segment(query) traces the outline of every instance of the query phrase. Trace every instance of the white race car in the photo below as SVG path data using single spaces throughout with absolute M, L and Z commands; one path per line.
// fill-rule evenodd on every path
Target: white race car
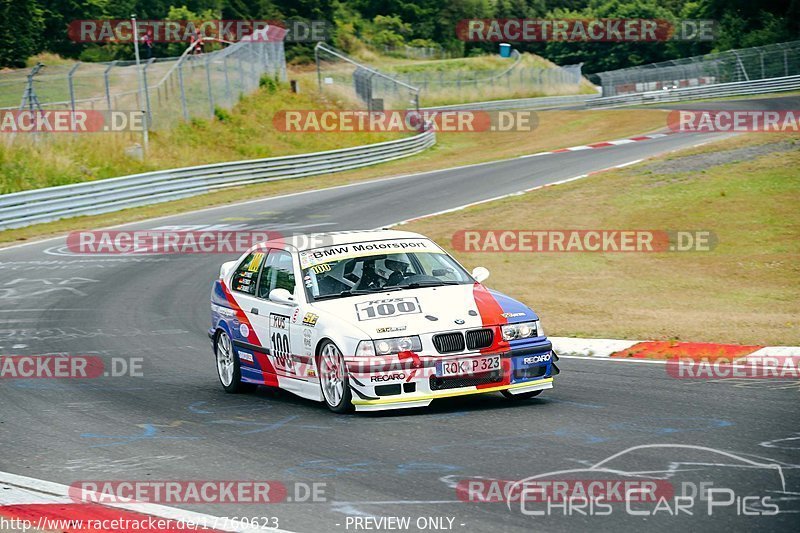
M 223 264 L 211 295 L 212 325 L 210 331 L 219 379 L 226 392 L 239 392 L 260 385 L 278 387 L 308 399 L 323 401 L 336 413 L 428 406 L 433 399 L 498 391 L 510 398 L 529 398 L 553 386 L 557 358 L 534 312 L 526 306 L 481 284 L 490 273 L 480 266 L 469 273 L 438 245 L 421 235 L 408 232 L 381 230 L 304 235 L 265 242 L 251 248 L 238 260 Z

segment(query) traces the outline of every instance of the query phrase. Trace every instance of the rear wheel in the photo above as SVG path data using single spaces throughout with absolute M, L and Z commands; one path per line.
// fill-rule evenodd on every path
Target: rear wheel
M 542 390 L 531 391 L 517 394 L 513 394 L 507 390 L 500 391 L 503 396 L 507 399 L 515 401 L 520 401 L 529 399 L 537 396 L 543 392 Z
M 240 393 L 254 390 L 257 386 L 247 383 L 242 383 L 241 378 L 241 371 L 239 358 L 232 345 L 231 339 L 225 331 L 220 331 L 215 340 L 215 355 L 217 371 L 220 382 L 224 390 L 229 393 Z
M 336 413 L 346 413 L 353 409 L 346 365 L 342 353 L 334 343 L 326 340 L 319 350 L 317 363 L 323 399 L 330 410 Z

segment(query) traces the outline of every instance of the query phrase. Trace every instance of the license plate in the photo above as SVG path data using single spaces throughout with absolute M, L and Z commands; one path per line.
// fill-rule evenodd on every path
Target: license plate
M 485 357 L 438 362 L 436 368 L 437 377 L 457 376 L 478 374 L 492 371 L 500 369 L 500 355 L 494 355 Z

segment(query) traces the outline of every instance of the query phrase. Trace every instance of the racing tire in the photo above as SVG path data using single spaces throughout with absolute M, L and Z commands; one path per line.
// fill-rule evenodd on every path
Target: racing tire
M 500 392 L 506 399 L 514 401 L 523 401 L 537 396 L 543 392 L 542 390 L 531 391 L 523 393 L 517 394 L 513 394 L 507 390 L 504 390 Z
M 342 353 L 332 341 L 327 340 L 320 346 L 317 357 L 317 366 L 322 396 L 325 403 L 332 412 L 339 414 L 344 414 L 353 411 L 352 398 L 347 369 Z
M 229 335 L 224 331 L 220 331 L 215 338 L 214 344 L 215 364 L 220 382 L 225 392 L 233 394 L 248 392 L 255 390 L 258 386 L 248 383 L 241 382 L 241 372 L 240 361 L 238 355 L 234 349 Z

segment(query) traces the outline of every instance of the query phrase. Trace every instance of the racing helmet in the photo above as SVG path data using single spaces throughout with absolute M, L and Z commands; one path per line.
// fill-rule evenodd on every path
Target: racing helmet
M 405 254 L 388 254 L 384 261 L 384 265 L 389 269 L 393 271 L 398 271 L 403 272 L 409 267 L 410 263 L 407 258 Z

